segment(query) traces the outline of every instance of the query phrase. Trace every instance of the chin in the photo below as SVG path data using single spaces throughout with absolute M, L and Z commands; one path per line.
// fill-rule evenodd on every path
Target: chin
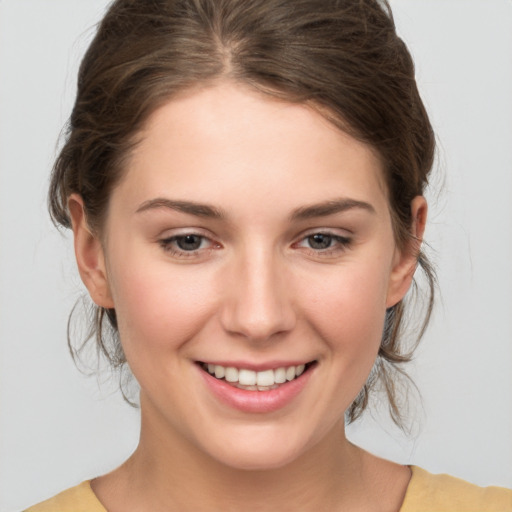
M 282 452 L 278 453 L 257 447 L 253 450 L 248 450 L 229 453 L 223 453 L 216 459 L 223 464 L 237 470 L 252 471 L 262 471 L 275 470 L 286 466 L 291 463 L 297 458 L 298 454 L 294 452 Z
M 278 469 L 292 463 L 310 447 L 309 437 L 298 433 L 294 434 L 288 430 L 284 432 L 279 428 L 277 432 L 268 426 L 262 426 L 249 429 L 245 428 L 242 432 L 230 435 L 229 438 L 209 449 L 210 455 L 219 462 L 234 469 L 252 471 L 261 471 Z

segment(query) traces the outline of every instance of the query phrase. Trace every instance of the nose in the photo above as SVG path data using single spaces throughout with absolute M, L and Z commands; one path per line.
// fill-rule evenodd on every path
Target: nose
M 221 314 L 221 321 L 224 329 L 232 334 L 240 335 L 247 339 L 257 341 L 265 341 L 292 330 L 296 322 L 296 315 L 291 298 L 290 287 L 285 274 L 283 266 L 279 265 L 278 258 L 269 251 L 262 250 L 239 259 L 230 266 L 229 278 L 224 283 L 225 298 Z

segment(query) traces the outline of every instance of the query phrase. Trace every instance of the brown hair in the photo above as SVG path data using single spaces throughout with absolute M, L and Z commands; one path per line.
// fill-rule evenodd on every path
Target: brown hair
M 71 193 L 79 193 L 84 201 L 87 220 L 92 229 L 100 233 L 111 192 L 122 175 L 123 165 L 135 144 L 137 134 L 150 114 L 180 91 L 224 78 L 251 86 L 267 94 L 293 102 L 307 102 L 343 130 L 376 149 L 382 160 L 397 246 L 404 249 L 410 240 L 411 202 L 415 196 L 422 195 L 433 163 L 435 138 L 416 86 L 412 59 L 403 41 L 397 36 L 390 8 L 386 0 L 117 0 L 111 4 L 80 66 L 76 102 L 67 127 L 66 141 L 54 166 L 49 194 L 50 213 L 55 223 L 70 228 L 67 200 Z M 395 391 L 396 377 L 403 372 L 401 364 L 410 360 L 414 348 L 407 350 L 399 340 L 406 306 L 401 302 L 388 310 L 378 359 L 369 379 L 347 413 L 348 421 L 354 421 L 367 406 L 370 390 L 380 381 L 389 398 L 391 416 L 398 425 L 402 418 Z M 126 363 L 118 337 L 115 311 L 95 308 L 93 321 L 85 340 L 96 339 L 98 347 L 114 367 L 124 367 Z M 418 263 L 426 273 L 429 291 L 426 316 L 413 338 L 420 340 L 429 318 L 433 302 L 434 277 L 425 255 L 418 253 Z M 72 348 L 72 354 L 77 355 L 81 348 Z

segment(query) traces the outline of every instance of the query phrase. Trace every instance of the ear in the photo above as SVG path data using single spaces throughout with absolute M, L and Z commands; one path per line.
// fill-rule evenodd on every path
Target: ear
M 416 196 L 411 203 L 411 217 L 412 221 L 410 229 L 410 240 L 402 250 L 397 249 L 394 258 L 393 266 L 389 281 L 386 308 L 391 307 L 398 303 L 405 295 L 410 287 L 417 266 L 418 258 L 424 233 L 426 223 L 428 207 L 424 196 Z
M 68 209 L 70 213 L 74 238 L 74 246 L 76 259 L 80 275 L 83 282 L 87 288 L 92 299 L 97 305 L 106 308 L 114 308 L 114 304 L 112 299 L 108 282 L 103 248 L 99 239 L 89 228 L 85 214 L 83 200 L 81 196 L 77 194 L 72 194 L 68 199 Z

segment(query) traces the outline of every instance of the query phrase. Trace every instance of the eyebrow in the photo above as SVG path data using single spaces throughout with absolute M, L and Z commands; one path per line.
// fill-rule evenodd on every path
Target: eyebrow
M 291 221 L 305 220 L 318 217 L 324 217 L 354 209 L 363 209 L 373 214 L 377 213 L 372 205 L 363 201 L 346 198 L 341 198 L 318 203 L 298 208 L 291 213 L 290 218 Z M 188 214 L 200 217 L 219 219 L 227 218 L 224 212 L 213 206 L 189 201 L 173 200 L 166 198 L 156 198 L 143 202 L 135 212 L 138 213 L 155 209 L 166 208 Z
M 225 218 L 225 214 L 220 210 L 210 205 L 187 201 L 173 200 L 165 198 L 156 198 L 143 202 L 135 212 L 138 213 L 156 209 L 165 208 L 200 217 L 219 219 Z
M 307 206 L 301 207 L 293 211 L 290 217 L 292 221 L 303 220 L 319 217 L 323 217 L 355 209 L 361 209 L 373 214 L 377 213 L 376 212 L 375 208 L 369 203 L 363 201 L 347 198 L 341 198 L 318 203 Z

